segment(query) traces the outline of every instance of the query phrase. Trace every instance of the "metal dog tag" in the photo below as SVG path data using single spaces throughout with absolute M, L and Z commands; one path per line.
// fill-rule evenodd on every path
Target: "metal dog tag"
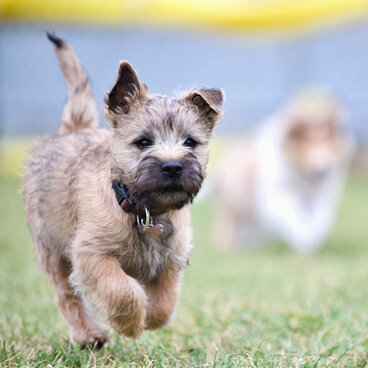
M 145 208 L 145 221 L 141 219 L 139 215 L 137 215 L 137 219 L 138 233 L 141 234 L 149 234 L 154 236 L 158 236 L 162 234 L 164 229 L 162 224 L 153 224 L 153 218 L 151 217 L 149 212 L 147 208 Z
M 156 225 L 151 225 L 146 229 L 139 229 L 138 232 L 140 234 L 150 234 L 154 236 L 158 236 L 162 234 L 163 232 L 163 225 L 161 224 L 154 224 Z

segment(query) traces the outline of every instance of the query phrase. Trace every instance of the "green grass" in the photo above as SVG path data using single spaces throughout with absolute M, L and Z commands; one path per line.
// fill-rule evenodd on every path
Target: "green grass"
M 211 247 L 209 234 L 212 210 L 210 203 L 203 203 L 193 208 L 193 221 L 196 246 L 184 279 L 181 298 L 176 317 L 170 326 L 155 332 L 145 332 L 136 342 L 113 334 L 111 342 L 100 351 L 81 351 L 68 343 L 66 327 L 53 302 L 53 294 L 46 280 L 37 267 L 25 219 L 19 188 L 20 180 L 0 177 L 0 367 L 221 367 L 368 367 L 368 182 L 361 178 L 351 179 L 340 212 L 337 224 L 326 246 L 315 256 L 303 258 L 280 246 L 242 253 L 220 253 Z

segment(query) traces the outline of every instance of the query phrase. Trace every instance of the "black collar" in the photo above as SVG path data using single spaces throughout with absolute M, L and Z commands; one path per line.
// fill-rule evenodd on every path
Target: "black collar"
M 159 236 L 163 234 L 163 225 L 159 224 L 153 224 L 153 220 L 148 211 L 146 210 L 144 214 L 142 220 L 140 217 L 141 215 L 138 210 L 129 197 L 126 187 L 121 182 L 113 181 L 112 185 L 112 189 L 114 189 L 115 195 L 118 202 L 123 211 L 127 213 L 129 212 L 133 213 L 137 215 L 136 226 L 139 234 L 151 234 L 151 236 Z
M 144 216 L 146 212 L 145 211 L 145 207 L 142 208 L 137 206 L 130 198 L 126 187 L 124 184 L 118 181 L 112 181 L 112 189 L 114 190 L 117 201 L 122 210 L 127 213 L 131 213 L 137 215 Z M 150 211 L 152 216 L 157 216 L 168 212 L 168 209 L 157 209 Z
M 121 183 L 117 181 L 113 181 L 112 184 L 112 189 L 114 189 L 115 195 L 118 202 L 118 203 L 125 213 L 126 212 L 131 212 L 135 213 L 137 211 L 134 211 L 135 207 L 133 203 L 129 197 L 126 187 Z

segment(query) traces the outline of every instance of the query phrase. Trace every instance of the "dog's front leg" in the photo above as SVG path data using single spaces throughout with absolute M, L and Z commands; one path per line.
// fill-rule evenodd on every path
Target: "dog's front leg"
M 73 270 L 75 281 L 92 293 L 93 298 L 97 303 L 105 312 L 112 326 L 119 334 L 123 334 L 129 337 L 136 338 L 142 333 L 145 323 L 147 299 L 144 289 L 135 279 L 127 275 L 122 269 L 118 261 L 114 256 L 107 254 L 100 254 L 95 252 L 96 247 L 92 247 L 85 243 L 83 245 L 79 244 L 74 244 L 72 251 L 72 256 Z
M 149 299 L 149 303 L 147 307 L 147 313 L 145 325 L 145 329 L 156 329 L 161 327 L 167 323 L 172 316 L 178 301 L 180 290 L 180 283 L 183 271 L 174 266 L 172 266 L 165 269 L 160 278 L 158 284 L 146 288 Z

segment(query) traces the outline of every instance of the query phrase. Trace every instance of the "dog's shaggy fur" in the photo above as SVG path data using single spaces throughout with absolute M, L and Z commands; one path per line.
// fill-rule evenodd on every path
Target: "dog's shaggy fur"
M 27 163 L 24 178 L 24 199 L 29 225 L 40 264 L 52 283 L 56 293 L 56 302 L 68 325 L 72 341 L 102 345 L 107 339 L 106 332 L 99 326 L 86 304 L 85 294 L 89 295 L 94 305 L 98 306 L 117 332 L 133 338 L 138 337 L 144 329 L 154 329 L 163 326 L 171 317 L 177 303 L 182 275 L 192 249 L 192 238 L 189 212 L 186 207 L 198 192 L 205 177 L 208 158 L 208 146 L 213 127 L 219 122 L 222 113 L 223 95 L 222 90 L 194 90 L 179 98 L 149 94 L 146 86 L 138 80 L 137 74 L 128 62 L 121 62 L 116 83 L 106 98 L 105 116 L 112 125 L 112 132 L 97 128 L 98 114 L 85 72 L 69 46 L 54 36 L 48 35 L 55 44 L 60 64 L 68 84 L 69 98 L 65 106 L 59 135 L 50 139 L 34 150 L 32 159 Z M 135 214 L 124 212 L 117 202 L 112 186 L 113 181 L 124 184 L 139 214 L 146 208 L 154 215 L 154 223 L 163 225 L 163 233 L 159 235 L 139 233 Z M 181 170 L 172 177 L 162 168 L 166 162 L 175 162 Z

